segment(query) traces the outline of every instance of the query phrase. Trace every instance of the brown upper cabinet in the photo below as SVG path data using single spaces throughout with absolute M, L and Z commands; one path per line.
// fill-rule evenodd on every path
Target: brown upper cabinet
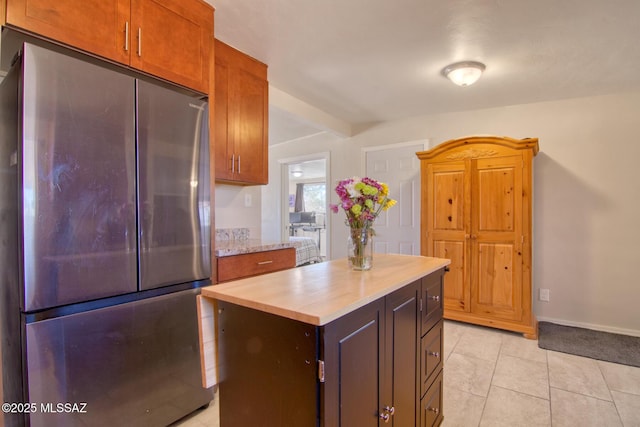
M 216 39 L 215 44 L 215 154 L 215 177 L 218 182 L 243 185 L 259 185 L 268 183 L 268 86 L 266 65 Z
M 532 311 L 531 256 L 532 248 L 532 161 L 538 150 L 538 140 L 533 138 L 518 140 L 502 137 L 470 137 L 445 142 L 428 151 L 417 153 L 421 163 L 422 204 L 421 223 L 421 255 L 451 259 L 450 271 L 445 278 L 444 291 L 444 318 L 520 332 L 529 338 L 537 337 L 537 323 Z
M 120 63 L 205 94 L 209 92 L 209 61 L 213 31 L 214 9 L 202 0 L 5 0 L 5 25 L 23 30 Z

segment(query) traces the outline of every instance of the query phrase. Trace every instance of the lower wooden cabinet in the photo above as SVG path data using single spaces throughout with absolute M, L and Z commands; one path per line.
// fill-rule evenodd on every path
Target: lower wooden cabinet
M 218 283 L 264 274 L 295 267 L 296 263 L 296 259 L 295 248 L 280 249 L 220 257 L 216 257 L 216 278 Z
M 428 305 L 422 298 L 426 291 L 441 295 L 444 270 L 441 269 L 339 318 L 323 326 L 316 326 L 225 302 L 218 302 L 220 422 L 226 427 L 255 425 L 266 426 L 325 426 L 360 427 L 388 425 L 397 427 L 412 426 L 436 426 L 442 421 L 442 303 Z M 423 334 L 421 329 L 426 319 L 435 320 L 430 329 Z
M 323 413 L 324 425 L 339 426 L 377 426 L 380 421 L 388 421 L 397 426 L 411 426 L 416 424 L 416 384 L 417 374 L 416 357 L 417 353 L 418 299 L 420 282 L 418 281 L 327 325 L 324 329 L 324 364 L 325 368 L 324 397 L 325 407 Z

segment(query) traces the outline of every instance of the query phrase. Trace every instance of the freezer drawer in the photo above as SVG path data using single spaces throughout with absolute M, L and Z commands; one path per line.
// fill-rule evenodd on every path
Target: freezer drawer
M 31 426 L 62 426 L 167 425 L 213 400 L 212 392 L 202 388 L 201 381 L 196 306 L 197 288 L 143 300 L 32 323 L 26 325 L 26 337 L 28 400 L 38 405 L 38 410 L 30 416 Z M 58 403 L 78 404 L 84 412 L 47 413 L 47 403 L 54 410 Z

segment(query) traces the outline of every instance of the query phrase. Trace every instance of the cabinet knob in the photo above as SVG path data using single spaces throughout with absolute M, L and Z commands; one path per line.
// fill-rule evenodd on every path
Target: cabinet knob
M 427 410 L 436 413 L 434 414 L 438 414 L 439 412 L 439 408 L 429 407 L 428 406 Z
M 430 356 L 432 356 L 436 358 L 439 358 L 440 356 L 439 352 L 433 352 L 429 351 L 428 354 Z
M 393 406 L 389 407 L 390 406 L 385 406 L 382 413 L 380 413 L 379 418 L 385 422 L 386 423 L 388 423 L 391 416 L 393 416 L 395 412 L 395 408 Z
M 440 301 L 440 296 L 438 295 L 434 295 L 436 296 L 429 296 L 430 299 L 437 302 Z

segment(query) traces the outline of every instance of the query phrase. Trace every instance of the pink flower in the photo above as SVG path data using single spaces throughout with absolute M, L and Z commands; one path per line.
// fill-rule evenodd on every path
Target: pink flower
M 346 222 L 352 227 L 371 227 L 374 221 L 382 210 L 386 210 L 396 202 L 388 198 L 388 186 L 373 179 L 366 177 L 362 178 L 356 177 L 340 180 L 335 189 L 336 193 L 341 201 L 337 204 L 331 204 L 330 207 L 333 212 L 337 213 L 340 207 L 345 211 L 346 217 Z

